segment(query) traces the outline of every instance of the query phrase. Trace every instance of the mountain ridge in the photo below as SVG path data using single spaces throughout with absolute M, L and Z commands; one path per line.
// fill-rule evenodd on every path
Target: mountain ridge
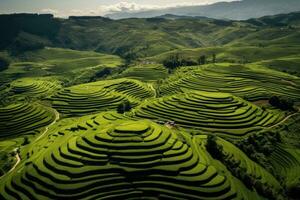
M 108 14 L 105 16 L 113 19 L 132 18 L 147 18 L 159 16 L 167 14 L 181 15 L 188 16 L 203 16 L 211 18 L 223 19 L 240 20 L 245 20 L 251 18 L 256 18 L 268 15 L 273 15 L 283 13 L 295 12 L 300 10 L 300 1 L 294 0 L 281 1 L 275 0 L 241 0 L 243 1 L 220 2 L 208 5 L 192 6 L 186 6 L 161 9 L 136 12 L 117 12 L 110 14 Z

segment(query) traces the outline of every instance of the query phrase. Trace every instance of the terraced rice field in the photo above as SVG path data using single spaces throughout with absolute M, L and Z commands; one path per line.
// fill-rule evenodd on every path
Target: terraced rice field
M 122 93 L 134 98 L 138 99 L 142 99 L 154 97 L 155 93 L 148 85 L 142 82 L 136 80 L 128 79 L 117 79 L 110 82 L 111 81 L 103 81 L 106 83 L 104 87 L 106 89 L 111 90 Z
M 135 79 L 143 81 L 153 81 L 160 80 L 166 78 L 168 74 L 167 69 L 162 66 L 163 65 L 151 64 L 146 64 L 144 65 L 131 67 L 124 71 L 120 76 L 121 77 L 129 78 L 131 79 Z
M 262 182 L 261 183 L 270 185 L 273 189 L 277 190 L 277 191 L 281 189 L 280 183 L 279 183 L 273 175 L 261 166 L 255 162 L 251 160 L 248 156 L 239 149 L 229 142 L 223 139 L 219 138 L 218 137 L 217 143 L 223 147 L 223 152 L 228 156 L 227 159 L 231 159 L 238 163 L 240 169 L 244 169 L 247 173 L 249 175 L 256 178 L 256 180 L 260 180 Z
M 11 154 L 4 159 L 0 166 L 7 166 L 3 172 L 4 176 L 0 177 L 0 199 L 8 200 L 15 199 L 155 199 L 206 199 L 210 200 L 225 199 L 259 199 L 266 194 L 257 191 L 266 189 L 280 195 L 285 185 L 290 188 L 299 183 L 300 152 L 279 145 L 271 154 L 267 160 L 273 165 L 274 171 L 264 168 L 230 142 L 239 142 L 246 136 L 266 130 L 271 131 L 279 127 L 296 134 L 298 129 L 291 116 L 297 116 L 289 111 L 284 112 L 267 105 L 263 108 L 248 101 L 266 100 L 273 95 L 282 96 L 300 103 L 300 79 L 294 76 L 262 67 L 255 64 L 244 65 L 226 64 L 209 65 L 179 68 L 170 76 L 162 65 L 131 66 L 120 74 L 113 74 L 104 80 L 82 84 L 99 69 L 106 66 L 91 62 L 85 76 L 81 67 L 87 60 L 81 56 L 79 65 L 71 66 L 74 61 L 69 62 L 70 70 L 77 68 L 72 75 L 63 78 L 55 76 L 22 78 L 13 81 L 1 87 L 0 132 L 2 155 Z M 225 162 L 217 159 L 206 150 L 207 135 L 217 135 L 217 142 L 222 148 L 222 152 L 237 166 L 229 169 Z M 57 69 L 56 62 L 65 63 L 63 56 L 55 55 L 55 61 L 42 61 L 50 67 L 44 69 L 52 73 Z M 118 106 L 125 101 L 129 101 L 134 109 L 123 114 L 116 113 Z M 247 176 L 251 176 L 251 186 L 247 185 L 248 181 L 241 178 L 238 170 L 245 170 Z M 29 144 L 26 144 L 23 134 L 30 134 Z M 121 63 L 112 61 L 111 67 L 118 67 Z M 92 56 L 89 61 L 96 60 L 102 63 L 99 57 Z M 70 52 L 72 60 L 78 52 Z M 42 55 L 57 49 L 47 49 Z M 174 127 L 166 122 L 175 121 Z M 282 180 L 278 179 L 277 174 L 286 178 Z M 6 142 L 8 138 L 12 138 L 14 142 Z M 63 84 L 73 85 L 63 88 Z M 20 103 L 9 103 L 13 100 Z M 8 167 L 7 161 L 12 161 Z M 261 183 L 261 188 L 256 183 Z
M 280 114 L 273 114 L 263 110 L 261 108 L 232 95 L 224 93 L 194 91 L 178 95 L 163 97 L 153 101 L 147 101 L 136 108 L 133 112 L 136 117 L 165 121 L 175 121 L 178 126 L 190 129 L 199 130 L 205 132 L 210 132 L 218 134 L 223 134 L 226 136 L 242 136 L 249 133 L 257 131 L 265 127 L 271 126 L 281 120 L 283 116 Z
M 11 91 L 15 93 L 16 94 L 23 94 L 30 97 L 34 96 L 35 97 L 44 96 L 44 97 L 58 90 L 62 87 L 59 81 L 53 79 L 49 79 L 33 78 L 22 78 L 24 79 L 19 79 L 11 83 Z
M 169 95 L 183 92 L 187 89 L 198 90 L 212 92 L 223 92 L 232 94 L 246 99 L 251 101 L 255 101 L 265 99 L 269 99 L 271 95 L 284 96 L 299 101 L 300 99 L 300 79 L 296 77 L 285 74 L 259 66 L 247 66 L 249 67 L 231 64 L 216 65 L 212 65 L 201 67 L 189 67 L 178 70 L 176 74 L 170 77 L 159 89 L 160 95 Z
M 77 116 L 103 111 L 115 110 L 122 101 L 127 100 L 131 102 L 133 106 L 138 104 L 143 98 L 146 98 L 154 95 L 152 90 L 142 83 L 138 81 L 134 80 L 121 79 L 116 81 L 101 81 L 90 84 L 84 84 L 67 88 L 57 93 L 50 98 L 52 102 L 53 107 L 63 114 L 68 115 L 72 115 Z
M 104 127 L 95 125 L 74 135 L 70 134 L 63 136 L 53 145 L 37 154 L 32 156 L 26 165 L 21 166 L 15 170 L 23 169 L 6 179 L 1 186 L 0 199 L 120 199 L 140 199 L 141 197 L 151 199 L 247 199 L 239 186 L 226 176 L 221 174 L 215 167 L 211 165 L 201 156 L 206 154 L 192 141 L 187 141 L 178 136 L 179 133 L 146 120 L 134 121 L 118 120 Z M 183 132 L 179 134 L 187 134 Z
M 286 148 L 283 146 L 278 146 L 272 153 L 270 157 L 271 162 L 278 174 L 285 178 L 288 186 L 296 183 L 300 180 L 296 178 L 300 176 L 299 166 L 300 168 L 300 154 L 299 150 L 290 149 Z
M 32 134 L 37 133 L 39 129 L 44 127 L 51 123 L 51 122 L 55 120 L 55 115 L 53 111 L 43 106 L 36 103 L 15 103 L 17 104 L 12 104 L 5 107 L 0 108 L 0 138 L 10 137 L 17 136 L 21 134 Z

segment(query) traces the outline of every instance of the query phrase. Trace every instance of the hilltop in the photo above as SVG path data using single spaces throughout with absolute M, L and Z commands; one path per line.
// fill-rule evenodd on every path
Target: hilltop
M 283 1 L 279 0 L 243 0 L 239 1 L 235 0 L 230 2 L 220 2 L 208 5 L 183 6 L 179 7 L 170 8 L 162 9 L 130 12 L 122 11 L 124 12 L 117 12 L 105 15 L 113 19 L 132 18 L 149 18 L 167 14 L 187 16 L 202 16 L 212 18 L 221 19 L 242 20 L 246 20 L 250 18 L 257 18 L 268 15 L 274 15 L 282 13 L 288 13 L 298 11 L 300 10 L 300 2 L 297 0 L 287 0 Z
M 91 50 L 104 53 L 116 54 L 130 60 L 143 57 L 154 56 L 169 51 L 179 49 L 221 46 L 257 46 L 294 46 L 299 44 L 300 20 L 299 13 L 294 13 L 270 16 L 243 21 L 221 20 L 200 17 L 165 16 L 146 19 L 131 19 L 113 20 L 101 17 L 71 17 L 68 19 L 61 19 L 48 15 L 21 14 L 0 16 L 0 20 L 4 30 L 0 33 L 2 38 L 0 46 L 1 49 L 9 49 L 16 54 L 20 51 L 28 49 L 29 50 L 47 46 L 69 48 L 77 50 Z

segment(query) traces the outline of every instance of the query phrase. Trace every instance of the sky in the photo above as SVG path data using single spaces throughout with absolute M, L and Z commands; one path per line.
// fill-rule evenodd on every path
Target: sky
M 49 13 L 53 14 L 58 17 L 66 17 L 72 15 L 104 15 L 110 13 L 126 11 L 128 12 L 132 12 L 155 9 L 160 9 L 168 7 L 172 7 L 188 5 L 202 5 L 209 4 L 222 1 L 233 1 L 231 0 L 168 0 L 0 0 L 0 14 L 17 13 Z

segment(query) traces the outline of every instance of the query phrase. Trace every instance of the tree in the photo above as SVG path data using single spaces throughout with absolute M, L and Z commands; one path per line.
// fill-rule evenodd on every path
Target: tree
M 8 67 L 10 64 L 10 60 L 3 56 L 0 56 L 0 71 L 2 71 L 8 69 Z
M 20 33 L 17 38 L 16 38 L 12 44 L 10 49 L 12 54 L 15 55 L 17 55 L 27 51 L 31 51 L 35 50 L 42 49 L 45 47 L 45 42 L 40 38 L 36 36 L 26 33 Z
M 273 106 L 278 108 L 282 110 L 294 110 L 294 103 L 291 99 L 287 99 L 282 97 L 274 96 L 273 96 L 269 99 L 269 103 Z
M 215 63 L 216 63 L 216 55 L 217 54 L 213 53 L 212 58 L 212 62 Z
M 176 55 L 172 55 L 168 58 L 163 61 L 163 65 L 167 68 L 172 69 L 174 69 L 182 65 L 181 59 L 179 58 L 179 54 L 174 54 Z
M 216 141 L 217 139 L 217 137 L 213 135 L 208 135 L 207 138 L 206 149 L 212 156 L 213 157 L 217 159 L 222 160 L 223 155 L 222 154 L 223 149 L 222 146 L 218 145 Z
M 27 135 L 26 137 L 25 135 L 24 140 L 22 144 L 22 146 L 24 146 L 30 143 L 30 141 Z
M 117 112 L 121 114 L 122 114 L 131 110 L 132 106 L 131 103 L 127 100 L 122 102 L 118 105 L 117 110 Z
M 201 55 L 198 60 L 198 64 L 201 65 L 207 64 L 206 63 L 206 56 L 205 55 Z

